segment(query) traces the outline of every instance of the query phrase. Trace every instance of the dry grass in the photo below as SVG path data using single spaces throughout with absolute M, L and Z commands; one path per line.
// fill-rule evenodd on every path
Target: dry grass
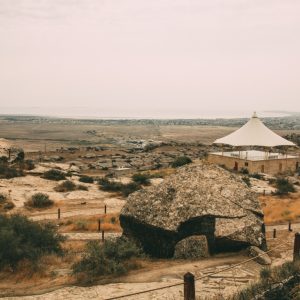
M 300 221 L 300 192 L 296 193 L 292 193 L 286 196 L 282 197 L 270 195 L 266 196 L 260 196 L 260 200 L 265 216 L 265 223 L 268 224 L 285 223 L 288 221 Z
M 119 220 L 119 214 L 114 213 L 116 214 L 97 215 L 84 217 L 84 216 L 68 218 L 61 222 L 60 227 L 60 232 L 98 232 L 98 221 L 100 218 L 101 224 L 101 230 L 109 232 L 120 232 L 122 231 Z

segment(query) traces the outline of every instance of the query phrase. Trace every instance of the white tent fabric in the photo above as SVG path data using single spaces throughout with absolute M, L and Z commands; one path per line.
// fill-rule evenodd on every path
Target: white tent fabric
M 296 146 L 295 144 L 283 138 L 272 131 L 263 124 L 261 120 L 257 116 L 255 112 L 253 117 L 243 126 L 237 130 L 230 134 L 222 138 L 216 140 L 213 144 L 224 144 L 234 146 L 262 146 L 266 147 L 285 146 Z

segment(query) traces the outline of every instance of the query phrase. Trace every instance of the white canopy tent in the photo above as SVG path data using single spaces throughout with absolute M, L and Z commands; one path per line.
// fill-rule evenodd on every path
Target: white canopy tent
M 222 138 L 215 140 L 213 144 L 221 144 L 234 146 L 238 147 L 239 146 L 260 146 L 264 147 L 287 146 L 292 146 L 296 147 L 296 145 L 290 141 L 288 141 L 272 131 L 263 124 L 261 120 L 257 116 L 255 112 L 251 119 L 247 123 L 237 130 L 230 134 Z

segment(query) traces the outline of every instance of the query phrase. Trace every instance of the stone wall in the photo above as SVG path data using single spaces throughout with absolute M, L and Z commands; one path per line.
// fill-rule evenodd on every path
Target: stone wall
M 274 159 L 254 161 L 242 159 L 234 157 L 231 157 L 213 154 L 210 153 L 208 156 L 208 161 L 215 164 L 219 165 L 223 165 L 230 169 L 234 169 L 236 162 L 238 166 L 238 171 L 242 168 L 248 169 L 250 173 L 265 173 L 275 175 L 282 172 L 291 171 L 296 171 L 296 166 L 298 161 L 298 165 L 300 168 L 300 158 Z

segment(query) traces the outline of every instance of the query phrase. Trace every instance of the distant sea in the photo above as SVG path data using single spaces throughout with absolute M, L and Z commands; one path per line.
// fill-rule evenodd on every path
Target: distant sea
M 139 111 L 106 111 L 99 107 L 46 107 L 48 108 L 40 107 L 17 107 L 19 108 L 0 107 L 0 115 L 39 116 L 50 117 L 67 118 L 90 119 L 213 119 L 222 118 L 226 119 L 239 118 L 247 118 L 251 117 L 254 111 L 223 111 L 214 110 L 208 111 L 204 110 L 182 111 L 151 111 L 147 110 Z M 288 116 L 289 112 L 265 111 L 256 111 L 259 117 L 281 117 Z

